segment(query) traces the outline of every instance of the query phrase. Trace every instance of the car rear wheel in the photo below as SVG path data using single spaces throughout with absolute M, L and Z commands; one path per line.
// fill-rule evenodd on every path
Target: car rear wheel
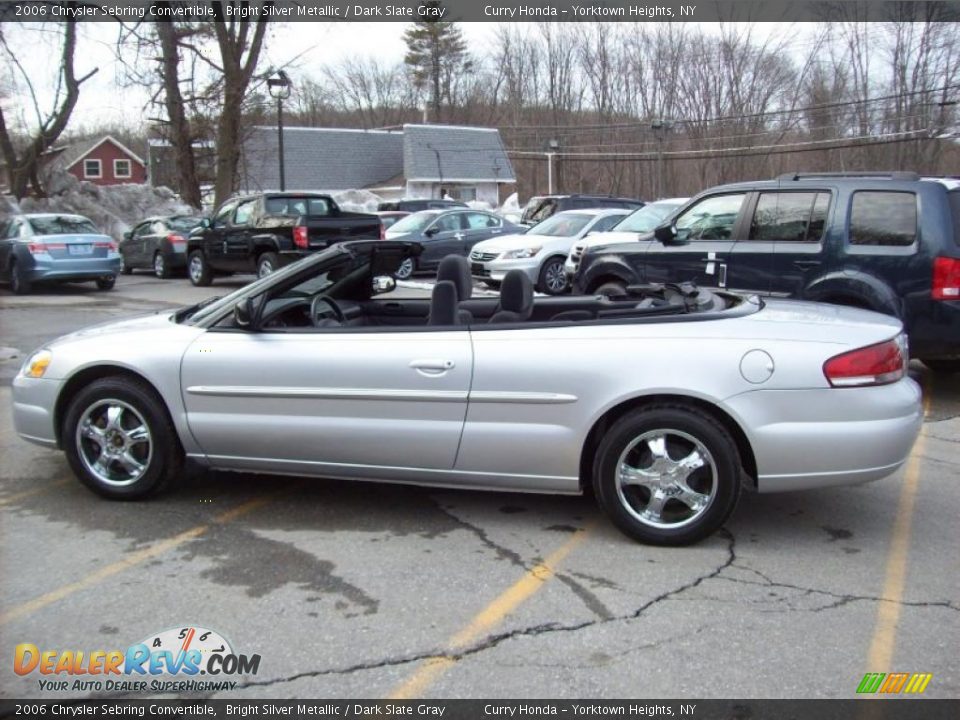
M 616 422 L 605 435 L 595 458 L 593 485 L 599 504 L 618 528 L 628 536 L 645 543 L 668 546 L 689 544 L 707 537 L 721 527 L 735 507 L 740 491 L 740 460 L 736 444 L 724 427 L 709 415 L 686 405 L 658 404 L 632 411 Z
M 166 279 L 171 277 L 171 271 L 162 252 L 158 251 L 154 254 L 153 267 L 155 276 L 160 279 Z
M 921 359 L 924 364 L 933 371 L 946 374 L 960 372 L 960 359 Z
M 24 275 L 15 261 L 10 268 L 10 288 L 13 293 L 19 295 L 29 294 L 32 290 L 32 283 Z
M 115 285 L 116 281 L 115 276 L 108 276 L 99 278 L 95 281 L 98 289 L 102 291 L 108 291 L 113 289 Z
M 271 252 L 266 252 L 259 256 L 257 264 L 257 275 L 261 278 L 270 274 L 280 268 L 280 260 L 278 254 Z
M 398 279 L 403 280 L 409 279 L 413 274 L 416 268 L 414 259 L 408 257 L 403 260 L 397 270 L 394 276 Z
M 195 250 L 189 255 L 188 264 L 188 275 L 192 284 L 196 286 L 209 286 L 212 282 L 212 272 L 201 250 Z
M 537 290 L 543 293 L 551 295 L 560 295 L 567 291 L 569 284 L 564 267 L 565 258 L 561 257 L 551 257 L 545 262 L 541 269 L 537 285 Z
M 623 298 L 627 297 L 626 285 L 618 282 L 608 282 L 600 285 L 596 289 L 592 294 L 605 296 L 611 298 Z
M 94 492 L 111 499 L 138 499 L 157 492 L 179 476 L 183 463 L 183 453 L 171 422 L 155 393 L 142 383 L 124 377 L 108 377 L 93 382 L 78 393 L 69 404 L 62 430 L 62 438 L 68 461 L 77 477 Z

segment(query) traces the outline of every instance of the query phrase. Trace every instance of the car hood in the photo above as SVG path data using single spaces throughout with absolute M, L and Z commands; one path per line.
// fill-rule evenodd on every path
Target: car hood
M 548 246 L 552 244 L 570 244 L 575 240 L 570 237 L 562 237 L 527 234 L 511 234 L 480 242 L 472 247 L 487 252 L 499 252 L 528 247 L 532 245 Z
M 176 310 L 156 312 L 122 320 L 113 320 L 89 326 L 60 337 L 46 346 L 51 348 L 74 341 L 92 338 L 106 338 L 106 336 L 119 336 L 141 331 L 157 332 L 164 328 L 177 325 L 170 320 Z
M 653 239 L 653 232 L 642 233 L 632 232 L 621 232 L 613 231 L 589 236 L 577 241 L 576 245 L 581 245 L 592 248 L 604 248 L 608 246 L 620 245 L 626 243 L 634 243 Z

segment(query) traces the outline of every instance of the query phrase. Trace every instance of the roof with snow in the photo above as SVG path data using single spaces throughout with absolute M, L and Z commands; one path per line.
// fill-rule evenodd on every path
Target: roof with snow
M 489 128 L 431 125 L 403 125 L 404 170 L 407 181 L 458 182 L 515 182 L 515 175 L 497 129 Z

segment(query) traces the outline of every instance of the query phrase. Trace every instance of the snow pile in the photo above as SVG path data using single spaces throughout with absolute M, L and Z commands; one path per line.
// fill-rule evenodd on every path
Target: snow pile
M 496 212 L 502 217 L 513 222 L 519 222 L 522 216 L 523 210 L 520 206 L 517 192 L 510 195 Z
M 145 218 L 156 215 L 199 214 L 196 210 L 181 202 L 174 192 L 165 187 L 154 187 L 149 185 L 129 184 L 110 186 L 98 186 L 85 181 L 80 181 L 65 172 L 50 180 L 47 186 L 50 198 L 25 198 L 19 204 L 19 211 L 25 213 L 73 213 L 89 218 L 101 231 L 119 241 L 123 234 Z
M 364 212 L 371 213 L 377 211 L 377 206 L 381 201 L 381 197 L 367 190 L 358 189 L 331 193 L 334 200 L 341 209 L 350 212 Z

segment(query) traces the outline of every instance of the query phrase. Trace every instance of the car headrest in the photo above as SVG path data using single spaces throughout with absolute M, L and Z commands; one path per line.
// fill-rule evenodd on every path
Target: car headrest
M 438 281 L 432 291 L 428 321 L 428 325 L 458 325 L 460 318 L 457 305 L 457 291 L 455 285 L 450 281 Z
M 471 298 L 473 285 L 471 276 L 470 265 L 467 259 L 460 255 L 448 255 L 440 261 L 437 272 L 437 281 L 449 281 L 453 283 L 458 294 L 458 300 L 462 301 Z
M 500 291 L 500 309 L 518 313 L 525 319 L 532 313 L 534 288 L 532 282 L 522 270 L 510 270 L 503 278 Z

